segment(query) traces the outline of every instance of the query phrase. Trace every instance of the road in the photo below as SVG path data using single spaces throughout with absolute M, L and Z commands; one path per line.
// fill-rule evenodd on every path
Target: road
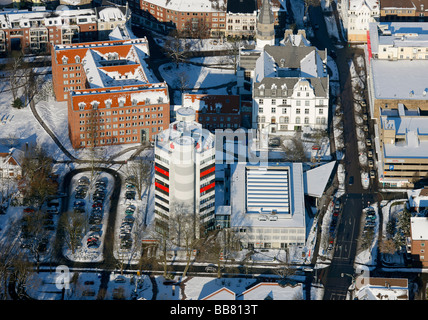
M 312 25 L 318 24 L 319 28 L 315 31 L 315 38 L 311 42 L 320 49 L 335 50 L 337 54 L 336 62 L 339 74 L 340 86 L 340 97 L 343 111 L 345 151 L 346 193 L 342 198 L 342 211 L 337 230 L 336 243 L 333 254 L 333 258 L 329 267 L 324 270 L 321 280 L 325 287 L 324 300 L 346 300 L 347 289 L 352 284 L 352 277 L 346 275 L 354 275 L 354 261 L 356 257 L 362 210 L 367 206 L 368 201 L 373 202 L 376 191 L 374 187 L 368 190 L 363 189 L 360 176 L 360 170 L 356 131 L 350 70 L 348 62 L 356 56 L 364 53 L 359 49 L 351 47 L 345 44 L 337 48 L 328 35 L 321 7 L 310 7 L 309 14 Z M 348 182 L 353 176 L 353 184 Z

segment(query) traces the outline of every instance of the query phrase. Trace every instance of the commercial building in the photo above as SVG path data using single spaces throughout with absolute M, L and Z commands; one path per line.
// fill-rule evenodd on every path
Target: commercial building
M 32 11 L 24 10 L 13 10 L 0 12 L 0 52 L 7 53 L 13 50 L 21 50 L 26 53 L 45 53 L 49 52 L 52 46 L 56 45 L 95 41 L 108 39 L 108 34 L 118 26 L 124 25 L 130 17 L 130 13 L 127 7 L 102 7 L 95 9 L 68 9 L 46 10 L 45 7 L 33 7 Z
M 178 238 L 176 227 L 181 222 L 187 221 L 187 226 L 191 225 L 196 238 L 206 230 L 213 229 L 215 224 L 215 137 L 207 130 L 203 129 L 201 124 L 195 121 L 195 111 L 191 108 L 180 108 L 176 113 L 177 120 L 169 125 L 169 128 L 156 136 L 155 149 L 155 229 L 161 233 L 168 233 L 171 237 Z
M 243 246 L 247 248 L 285 248 L 289 245 L 303 245 L 305 241 L 306 230 L 305 221 L 305 208 L 304 195 L 303 168 L 301 163 L 286 163 L 276 164 L 270 163 L 267 167 L 242 163 L 237 163 L 231 167 L 230 206 L 230 228 L 236 231 Z
M 428 67 L 428 57 L 426 40 L 428 27 L 428 23 L 418 23 L 406 22 L 404 23 L 383 23 L 370 25 L 369 39 L 367 48 L 369 60 L 368 77 L 368 88 L 370 113 L 375 125 L 375 148 L 370 151 L 377 160 L 377 165 L 379 181 L 384 188 L 395 187 L 402 188 L 413 187 L 414 183 L 428 175 L 428 156 L 426 143 L 428 100 L 426 83 L 428 79 L 425 71 Z
M 68 101 L 68 115 L 70 139 L 74 148 L 129 143 L 141 143 L 154 140 L 154 136 L 169 126 L 169 97 L 167 84 L 158 81 L 148 68 L 147 61 L 149 54 L 147 38 L 134 39 L 120 40 L 62 45 L 57 45 L 52 48 L 52 74 L 55 94 L 57 101 Z
M 322 198 L 325 190 L 331 181 L 336 162 L 332 161 L 311 169 L 305 168 L 304 164 L 283 162 L 279 163 L 269 162 L 263 163 L 237 162 L 230 164 L 225 164 L 224 168 L 230 175 L 227 181 L 218 183 L 224 183 L 223 190 L 230 190 L 224 194 L 225 201 L 216 203 L 216 223 L 219 228 L 227 227 L 234 230 L 243 248 L 267 248 L 278 249 L 305 244 L 307 231 L 306 226 L 306 218 L 305 195 L 316 200 Z M 220 166 L 218 159 L 215 165 Z

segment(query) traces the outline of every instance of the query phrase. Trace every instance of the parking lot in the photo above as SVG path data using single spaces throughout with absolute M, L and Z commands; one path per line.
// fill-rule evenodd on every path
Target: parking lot
M 68 211 L 77 215 L 81 214 L 85 219 L 81 244 L 72 256 L 68 253 L 69 259 L 81 261 L 87 261 L 102 260 L 102 250 L 107 219 L 110 209 L 110 197 L 112 192 L 113 182 L 113 178 L 110 174 L 103 172 L 96 172 L 92 174 L 89 172 L 85 172 L 75 175 L 72 179 L 69 188 L 70 192 L 69 199 L 69 206 Z

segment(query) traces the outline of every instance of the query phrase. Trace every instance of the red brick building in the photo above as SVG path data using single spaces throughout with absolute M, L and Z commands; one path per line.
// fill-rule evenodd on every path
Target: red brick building
M 206 36 L 217 35 L 224 35 L 226 28 L 226 1 L 222 0 L 218 1 L 202 0 L 198 1 L 192 0 L 141 0 L 141 10 L 144 20 L 144 24 L 152 28 L 175 29 L 179 31 L 187 31 L 191 33 L 196 33 L 203 34 L 206 32 Z
M 52 74 L 54 90 L 57 101 L 68 101 L 69 136 L 73 147 L 77 148 L 132 143 L 140 143 L 153 140 L 155 135 L 168 127 L 169 123 L 169 96 L 167 84 L 156 79 L 148 69 L 147 62 L 149 55 L 149 51 L 147 39 L 138 39 L 95 42 L 56 46 L 52 47 Z
M 210 130 L 221 129 L 236 129 L 240 127 L 242 122 L 241 116 L 240 99 L 240 95 L 222 95 L 200 94 L 191 94 L 187 93 L 182 95 L 182 107 L 190 107 L 196 111 L 196 121 L 202 124 L 203 128 Z

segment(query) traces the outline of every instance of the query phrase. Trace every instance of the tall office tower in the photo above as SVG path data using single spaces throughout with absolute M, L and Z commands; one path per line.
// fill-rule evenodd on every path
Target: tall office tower
M 200 124 L 195 121 L 195 111 L 189 107 L 183 107 L 177 110 L 176 121 L 170 124 L 169 128 L 157 135 L 155 145 L 155 226 L 157 231 L 177 240 L 186 233 L 193 232 L 194 237 L 198 238 L 201 232 L 214 228 L 215 216 L 215 137 Z

